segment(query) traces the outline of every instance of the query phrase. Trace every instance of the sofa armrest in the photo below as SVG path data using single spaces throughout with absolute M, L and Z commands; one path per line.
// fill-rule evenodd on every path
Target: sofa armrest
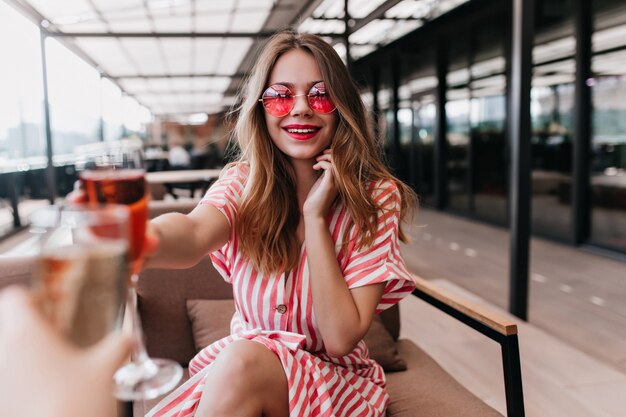
M 413 295 L 421 299 L 500 344 L 502 353 L 507 413 L 507 417 L 524 417 L 525 413 L 524 408 L 520 358 L 516 324 L 489 311 L 466 301 L 461 298 L 442 289 L 418 276 L 413 275 L 416 285 Z
M 507 319 L 497 315 L 483 308 L 473 304 L 445 290 L 418 276 L 413 275 L 416 285 L 416 290 L 419 294 L 413 293 L 422 299 L 421 294 L 425 294 L 455 310 L 464 314 L 495 331 L 505 336 L 517 334 L 517 325 Z

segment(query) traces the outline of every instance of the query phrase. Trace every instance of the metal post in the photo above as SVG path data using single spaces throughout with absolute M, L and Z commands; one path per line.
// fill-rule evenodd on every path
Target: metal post
M 505 391 L 507 406 L 507 417 L 523 417 L 525 413 L 523 398 L 523 390 L 521 372 L 521 365 L 518 339 L 517 335 L 507 335 L 501 343 L 501 347 L 503 364 L 503 370 L 505 381 Z
M 468 80 L 469 106 L 470 111 L 468 115 L 469 137 L 466 160 L 468 168 L 467 173 L 466 184 L 468 195 L 468 210 L 472 215 L 476 215 L 475 200 L 475 193 L 476 189 L 475 185 L 476 181 L 476 166 L 475 162 L 476 158 L 476 133 L 478 126 L 473 126 L 471 118 L 472 111 L 473 89 L 473 74 L 471 70 L 474 63 L 475 63 L 476 45 L 476 36 L 474 33 L 470 33 L 469 37 L 468 60 L 469 76 Z
M 417 140 L 416 115 L 416 111 L 413 107 L 413 103 L 411 100 L 411 114 L 410 141 L 409 164 L 408 174 L 409 184 L 413 189 L 417 191 L 418 184 L 417 173 L 418 164 L 417 157 L 418 159 Z
M 400 128 L 398 116 L 399 108 L 399 89 L 400 77 L 399 70 L 400 64 L 399 59 L 396 55 L 392 61 L 391 76 L 392 80 L 392 110 L 393 114 L 392 131 L 392 164 L 391 164 L 395 175 L 403 179 L 404 174 L 402 171 L 400 141 Z
M 379 69 L 377 65 L 372 65 L 371 69 L 372 85 L 373 105 L 372 103 L 373 111 L 373 125 L 375 137 L 378 139 L 380 138 L 380 129 L 379 122 L 380 108 L 378 96 L 379 91 L 380 87 L 379 74 Z
M 573 239 L 573 244 L 580 244 L 589 239 L 591 232 L 590 220 L 591 216 L 590 155 L 592 130 L 591 125 L 591 113 L 592 109 L 591 88 L 588 83 L 592 76 L 591 68 L 592 50 L 591 44 L 592 28 L 592 10 L 591 3 L 587 0 L 575 0 L 574 9 L 576 48 L 575 57 L 576 61 L 575 100 L 574 112 L 573 161 L 572 201 L 574 234 Z
M 530 95 L 532 71 L 532 58 L 534 15 L 534 0 L 513 0 L 512 29 L 510 111 L 509 126 L 512 156 L 511 160 L 510 209 L 510 279 L 509 312 L 527 321 L 529 258 L 531 206 L 530 149 L 531 122 L 530 113 Z
M 350 32 L 350 16 L 348 6 L 349 8 L 349 0 L 344 0 L 344 21 L 345 25 L 344 32 L 344 42 L 346 50 L 346 65 L 350 73 L 352 66 L 352 61 L 350 53 L 350 44 L 349 40 Z
M 57 194 L 56 189 L 56 178 L 53 160 L 53 146 L 51 129 L 48 90 L 47 70 L 46 49 L 45 43 L 46 41 L 46 34 L 42 31 L 40 31 L 40 42 L 42 69 L 43 89 L 44 103 L 43 101 L 44 111 L 44 127 L 46 138 L 46 150 L 47 156 L 46 181 L 48 193 L 49 203 L 53 205 Z
M 440 210 L 444 209 L 447 205 L 448 194 L 446 160 L 447 162 L 447 119 L 445 105 L 446 105 L 447 75 L 447 68 L 448 64 L 446 43 L 444 39 L 440 38 L 437 45 L 437 66 L 436 70 L 438 82 L 436 90 L 436 116 L 434 158 L 434 174 L 435 204 L 436 208 Z
M 7 182 L 9 194 L 9 199 L 10 199 L 13 218 L 13 225 L 14 229 L 21 227 L 21 221 L 19 213 L 19 194 L 17 189 L 17 185 L 16 176 L 19 174 L 16 172 L 10 172 L 6 174 L 7 176 Z M 24 173 L 19 173 L 22 175 Z

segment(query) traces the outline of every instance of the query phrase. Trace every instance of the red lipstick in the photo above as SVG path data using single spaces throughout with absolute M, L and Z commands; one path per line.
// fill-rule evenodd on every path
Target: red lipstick
M 317 126 L 313 125 L 305 124 L 289 124 L 291 125 L 282 126 L 282 129 L 291 137 L 296 140 L 303 141 L 309 140 L 313 138 L 317 134 L 321 128 Z

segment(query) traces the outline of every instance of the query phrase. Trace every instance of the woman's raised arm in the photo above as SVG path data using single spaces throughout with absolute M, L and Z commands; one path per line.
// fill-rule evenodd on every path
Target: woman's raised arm
M 216 208 L 210 204 L 200 204 L 188 215 L 177 213 L 170 213 L 159 216 L 150 222 L 148 233 L 156 237 L 158 241 L 155 251 L 147 256 L 146 268 L 168 268 L 177 269 L 188 268 L 196 264 L 208 253 L 221 248 L 229 239 L 230 227 L 227 218 Z

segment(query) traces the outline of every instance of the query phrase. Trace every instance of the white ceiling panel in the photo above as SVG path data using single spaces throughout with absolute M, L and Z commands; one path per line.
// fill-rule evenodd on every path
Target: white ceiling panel
M 189 74 L 193 71 L 192 64 L 193 40 L 189 38 L 161 38 L 160 41 L 165 57 L 169 71 L 175 74 Z
M 188 0 L 170 1 L 166 1 L 158 0 L 160 1 L 148 2 L 147 7 L 148 12 L 153 19 L 160 19 L 170 17 L 175 17 L 190 16 L 194 9 L 192 1 Z
M 126 92 L 133 94 L 142 92 L 149 91 L 148 81 L 145 79 L 122 79 L 118 81 L 118 82 Z
M 101 13 L 114 13 L 118 15 L 134 11 L 138 9 L 143 9 L 144 0 L 89 0 L 89 2 L 93 3 Z
M 312 33 L 322 33 L 321 29 L 323 24 L 323 21 L 319 20 L 315 20 L 311 18 L 304 20 L 300 26 L 299 25 L 299 30 L 302 31 Z
M 421 10 L 431 10 L 425 2 L 418 2 L 411 0 L 404 0 L 399 3 L 385 12 L 385 17 L 394 18 L 406 18 L 411 17 L 415 13 Z
M 230 19 L 230 12 L 221 12 L 217 13 L 197 13 L 195 19 L 195 30 L 199 32 L 226 32 L 230 29 L 229 25 Z
M 28 2 L 41 14 L 51 21 L 62 18 L 70 19 L 70 18 L 74 17 L 78 18 L 78 16 L 88 14 L 93 14 L 93 9 L 87 0 L 57 0 L 53 1 L 47 0 L 32 0 Z
M 162 51 L 160 48 L 158 39 L 148 38 L 125 38 L 120 41 L 129 55 L 130 55 L 142 74 L 167 74 L 167 69 L 166 65 L 163 61 Z
M 350 17 L 355 18 L 362 18 L 368 15 L 379 6 L 387 0 L 351 0 L 348 4 L 348 8 Z M 344 6 L 342 1 L 336 1 L 342 8 L 342 17 L 343 13 Z
M 232 19 L 230 30 L 234 32 L 255 32 L 261 30 L 269 14 L 269 10 L 248 11 L 239 9 Z
M 97 63 L 102 71 L 115 78 L 124 90 L 155 111 L 169 113 L 214 111 L 228 105 L 234 98 L 224 99 L 223 94 L 233 95 L 228 89 L 236 89 L 241 78 L 221 77 L 177 77 L 183 74 L 232 74 L 249 71 L 247 56 L 253 43 L 252 38 L 223 38 L 111 37 L 107 38 L 78 38 L 72 41 Z M 140 33 L 163 32 L 254 32 L 263 30 L 267 21 L 297 21 L 304 6 L 303 0 L 18 0 L 31 4 L 45 17 L 65 32 L 123 32 Z M 353 58 L 360 57 L 416 28 L 419 20 L 396 21 L 381 19 L 372 22 L 351 36 Z M 323 0 L 313 15 L 338 20 L 314 21 L 301 16 L 305 22 L 300 29 L 316 33 L 343 33 L 344 0 Z M 388 17 L 408 18 L 426 14 L 430 18 L 452 5 L 461 4 L 466 0 L 404 0 L 387 13 Z M 364 18 L 387 0 L 349 0 L 351 18 Z M 327 39 L 344 57 L 346 48 L 334 39 Z M 612 44 L 619 38 L 618 34 L 605 34 L 606 42 Z M 156 78 L 118 78 L 125 75 L 134 76 L 161 76 Z
M 169 102 L 170 104 L 173 102 L 164 100 L 160 95 L 155 95 L 139 94 L 135 95 L 136 99 L 141 103 L 146 106 L 151 107 L 156 106 L 167 105 Z
M 193 22 L 193 18 L 189 15 L 182 16 L 168 16 L 159 18 L 154 20 L 154 27 L 157 32 L 188 32 Z
M 356 43 L 358 44 L 375 43 L 383 39 L 388 31 L 391 30 L 395 22 L 388 20 L 374 20 L 359 30 L 350 35 L 350 42 Z
M 232 74 L 236 73 L 239 66 L 244 57 L 248 52 L 253 43 L 252 39 L 242 38 L 227 38 L 225 42 L 223 52 L 218 66 L 220 73 L 228 74 Z
M 190 89 L 193 83 L 193 77 L 173 77 L 168 79 L 160 79 L 164 86 L 165 84 L 165 80 L 167 80 L 167 83 L 173 91 L 186 91 Z
M 174 88 L 171 81 L 173 79 L 164 77 L 162 78 L 151 78 L 147 79 L 146 85 L 147 89 L 143 91 L 153 93 L 164 93 L 173 92 Z
M 195 0 L 195 7 L 196 13 L 206 12 L 217 13 L 223 13 L 232 11 L 235 6 L 236 0 L 222 0 L 218 1 L 214 0 Z
M 140 4 L 138 5 L 133 5 L 125 7 L 107 8 L 99 8 L 101 17 L 109 22 L 121 22 L 121 23 L 129 21 L 148 20 L 148 15 L 147 15 L 144 7 Z
M 122 19 L 111 20 L 109 23 L 112 32 L 132 32 L 134 33 L 151 32 L 153 29 L 151 22 L 145 14 L 139 12 L 139 16 L 133 16 L 125 17 Z
M 435 8 L 436 14 L 436 16 L 440 15 L 464 3 L 469 0 L 440 0 L 435 3 L 436 4 Z
M 193 79 L 193 84 L 194 88 L 199 90 L 206 91 L 225 91 L 229 87 L 231 80 L 227 77 L 197 77 Z
M 385 44 L 397 39 L 414 30 L 423 25 L 422 21 L 416 20 L 408 20 L 406 21 L 396 22 L 396 24 L 386 33 L 382 39 Z
M 137 69 L 127 58 L 120 46 L 119 42 L 104 38 L 81 38 L 76 40 L 76 44 L 101 66 L 104 71 L 113 76 L 121 74 L 135 73 Z
M 108 26 L 102 21 L 98 19 L 93 19 L 93 20 L 77 23 L 68 24 L 60 25 L 56 24 L 60 30 L 64 32 L 104 32 L 108 31 Z
M 350 52 L 353 59 L 357 59 L 366 55 L 372 52 L 376 49 L 376 45 L 354 45 L 356 46 L 351 46 Z
M 258 9 L 262 8 L 267 9 L 271 9 L 275 2 L 275 0 L 238 0 L 237 5 L 240 10 L 250 9 L 254 9 L 254 8 Z
M 223 49 L 223 38 L 197 38 L 195 41 L 194 71 L 197 73 L 221 73 L 220 63 L 218 61 L 219 58 Z

